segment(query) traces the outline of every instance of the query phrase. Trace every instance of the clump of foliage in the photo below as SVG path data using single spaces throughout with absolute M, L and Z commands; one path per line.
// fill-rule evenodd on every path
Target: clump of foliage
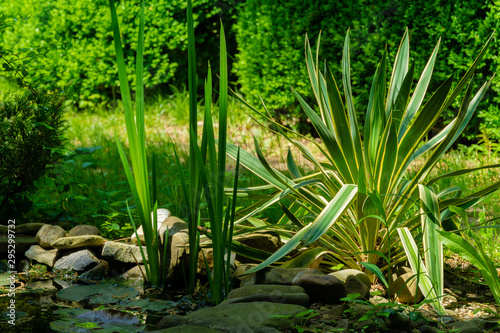
M 76 2 L 49 0 L 42 3 L 31 0 L 21 2 L 13 1 L 0 3 L 0 11 L 12 17 L 31 16 L 23 25 L 16 25 L 8 32 L 2 36 L 4 46 L 19 52 L 22 48 L 31 47 L 27 42 L 43 45 L 52 44 L 55 39 L 68 44 L 65 53 L 55 52 L 35 60 L 42 68 L 54 63 L 56 68 L 64 68 L 64 70 L 55 70 L 50 75 L 57 87 L 65 87 L 71 84 L 73 92 L 72 98 L 82 107 L 90 107 L 104 104 L 119 97 L 118 71 L 115 65 L 113 37 L 110 27 L 111 21 L 106 0 L 84 0 Z M 182 0 L 160 0 L 147 3 L 145 10 L 146 33 L 144 43 L 144 85 L 147 90 L 166 88 L 176 82 L 186 82 L 186 72 L 177 69 L 188 67 L 185 53 L 187 45 L 186 25 L 186 2 Z M 218 48 L 216 35 L 218 16 L 224 9 L 211 0 L 199 0 L 194 5 L 196 12 L 195 21 L 197 25 L 198 35 L 197 43 L 203 43 L 204 47 L 199 55 L 205 64 L 207 60 L 216 61 L 211 51 Z M 138 47 L 136 38 L 140 1 L 120 1 L 116 6 L 122 33 L 121 38 L 124 48 L 124 59 L 127 66 L 127 77 L 135 85 L 134 65 L 136 52 Z
M 0 47 L 0 62 L 3 75 L 14 77 L 19 87 L 25 89 L 15 94 L 5 93 L 0 104 L 0 154 L 2 158 L 0 162 L 0 216 L 8 212 L 10 218 L 28 210 L 32 204 L 27 195 L 35 190 L 34 183 L 48 171 L 47 166 L 53 164 L 60 156 L 50 149 L 61 148 L 63 143 L 62 135 L 64 130 L 63 109 L 65 98 L 63 93 L 50 92 L 44 89 L 38 89 L 35 83 L 38 75 L 45 77 L 45 72 L 37 69 L 35 59 L 47 56 L 52 48 L 57 48 L 54 43 L 34 49 L 20 49 L 18 54 L 11 49 L 4 46 Z M 2 36 L 15 26 L 15 21 L 2 14 L 0 18 L 0 32 Z
M 53 153 L 51 148 L 61 148 L 64 140 L 62 136 L 64 130 L 63 107 L 65 99 L 64 94 L 35 91 L 35 96 L 31 91 L 21 94 L 4 96 L 3 100 L 0 104 L 0 158 L 0 215 L 14 210 L 30 208 L 27 199 L 27 195 L 35 190 L 34 183 L 48 171 L 48 166 L 56 162 L 59 157 L 58 153 Z

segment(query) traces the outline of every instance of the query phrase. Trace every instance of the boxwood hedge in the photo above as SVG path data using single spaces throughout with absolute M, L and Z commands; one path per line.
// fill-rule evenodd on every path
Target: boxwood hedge
M 8 17 L 23 18 L 30 17 L 21 24 L 15 25 L 4 34 L 1 47 L 20 52 L 24 48 L 46 43 L 49 36 L 69 46 L 65 49 L 37 59 L 40 65 L 53 68 L 52 79 L 59 87 L 70 87 L 74 95 L 73 99 L 82 107 L 105 103 L 116 97 L 118 81 L 108 0 L 47 0 L 41 1 L 25 0 L 23 1 L 1 1 L 0 11 Z M 187 66 L 187 35 L 185 26 L 186 18 L 186 0 L 156 0 L 149 1 L 146 8 L 145 47 L 144 59 L 145 73 L 144 81 L 146 89 L 160 89 L 177 82 L 187 82 L 187 70 L 178 70 Z M 200 77 L 204 77 L 203 70 L 209 60 L 216 65 L 218 42 L 217 30 L 221 8 L 212 0 L 196 0 L 194 4 L 197 43 L 203 44 L 204 48 L 198 48 L 198 59 L 200 63 Z M 117 8 L 123 42 L 129 77 L 130 81 L 134 84 L 135 77 L 133 73 L 138 31 L 137 17 L 139 0 L 118 1 Z

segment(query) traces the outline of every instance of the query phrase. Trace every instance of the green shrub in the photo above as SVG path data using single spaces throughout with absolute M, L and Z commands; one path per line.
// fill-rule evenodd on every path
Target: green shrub
M 35 189 L 34 183 L 46 173 L 50 165 L 56 162 L 59 156 L 57 153 L 52 153 L 52 148 L 60 148 L 63 143 L 64 122 L 63 117 L 63 104 L 66 98 L 61 94 L 51 94 L 41 91 L 36 91 L 36 101 L 31 92 L 20 95 L 14 95 L 4 96 L 0 105 L 0 208 L 0 215 L 9 214 L 8 218 L 13 218 L 18 213 L 26 211 L 30 205 L 27 195 Z
M 32 16 L 23 24 L 14 26 L 3 35 L 2 48 L 10 48 L 16 51 L 35 45 L 43 45 L 49 43 L 54 39 L 70 44 L 65 52 L 56 52 L 36 59 L 42 67 L 55 63 L 51 78 L 60 88 L 71 85 L 75 101 L 79 101 L 81 107 L 97 105 L 115 98 L 118 92 L 118 74 L 114 59 L 115 55 L 109 10 L 106 0 L 82 0 L 78 1 L 58 0 L 37 1 L 27 0 L 25 1 L 5 1 L 0 4 L 0 11 L 11 17 Z M 187 83 L 187 71 L 176 70 L 181 67 L 187 67 L 187 37 L 185 29 L 186 19 L 186 2 L 182 0 L 158 0 L 149 3 L 145 11 L 146 33 L 144 59 L 144 81 L 146 89 L 155 89 L 167 87 L 175 82 Z M 217 64 L 213 55 L 218 48 L 217 25 L 221 8 L 212 0 L 199 0 L 194 3 L 197 25 L 197 43 L 204 46 L 197 56 L 205 69 L 208 60 Z M 122 40 L 128 71 L 128 80 L 135 84 L 134 65 L 137 46 L 138 1 L 121 1 L 117 6 L 118 15 L 122 29 Z
M 234 66 L 242 92 L 248 100 L 255 104 L 260 103 L 258 96 L 262 97 L 269 109 L 286 110 L 292 118 L 299 119 L 300 110 L 294 108 L 296 99 L 290 90 L 291 86 L 311 102 L 314 96 L 308 85 L 308 79 L 304 61 L 304 34 L 308 34 L 315 44 L 320 30 L 322 51 L 319 56 L 332 66 L 332 72 L 336 78 L 340 78 L 341 68 L 338 59 L 341 54 L 345 32 L 350 28 L 351 40 L 351 70 L 358 75 L 353 78 L 354 102 L 361 122 L 365 111 L 360 106 L 367 105 L 371 80 L 379 58 L 387 45 L 390 60 L 394 58 L 399 45 L 395 43 L 404 32 L 405 26 L 409 28 L 412 45 L 411 56 L 415 61 L 416 73 L 420 73 L 438 38 L 442 37 L 440 56 L 436 64 L 436 75 L 429 88 L 435 91 L 447 77 L 458 70 L 463 72 L 470 64 L 470 60 L 495 28 L 500 10 L 492 4 L 468 0 L 452 2 L 440 0 L 417 2 L 408 0 L 398 1 L 371 0 L 367 1 L 321 1 L 247 0 L 238 13 L 236 36 L 239 52 Z M 486 55 L 485 66 L 478 69 L 477 78 L 483 79 L 496 72 L 499 62 L 493 55 Z M 478 110 L 487 109 L 487 105 L 499 100 L 500 84 L 497 79 Z M 445 119 L 452 119 L 459 105 L 457 104 L 445 114 Z M 498 42 L 494 42 L 493 49 L 498 48 Z M 477 120 L 473 119 L 472 125 L 477 125 Z M 476 132 L 479 126 L 471 126 Z M 437 125 L 443 127 L 443 123 Z

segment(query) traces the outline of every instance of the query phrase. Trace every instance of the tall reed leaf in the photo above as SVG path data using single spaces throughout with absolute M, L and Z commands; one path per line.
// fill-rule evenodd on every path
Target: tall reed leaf
M 148 259 L 143 257 L 149 282 L 156 286 L 160 285 L 160 263 L 156 215 L 156 203 L 151 196 L 149 183 L 145 136 L 144 108 L 143 71 L 144 31 L 144 2 L 141 3 L 138 45 L 136 61 L 136 105 L 135 113 L 132 104 L 131 94 L 128 83 L 117 15 L 113 0 L 109 0 L 109 6 L 111 11 L 112 25 L 119 76 L 121 94 L 123 103 L 127 133 L 130 147 L 129 151 L 132 164 L 132 172 L 122 145 L 117 138 L 117 145 L 120 156 L 135 202 L 143 229 Z M 151 214 L 152 210 L 154 215 L 152 221 Z

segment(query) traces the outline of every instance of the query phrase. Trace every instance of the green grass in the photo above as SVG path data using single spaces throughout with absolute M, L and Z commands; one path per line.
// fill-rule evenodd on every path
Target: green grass
M 121 105 L 117 105 L 116 110 L 111 111 L 81 112 L 69 110 L 66 115 L 68 128 L 65 134 L 66 140 L 66 159 L 60 164 L 54 166 L 51 173 L 38 182 L 39 189 L 33 197 L 34 205 L 28 215 L 29 220 L 59 222 L 68 229 L 77 224 L 91 224 L 99 227 L 105 236 L 112 238 L 130 237 L 132 230 L 126 210 L 126 201 L 131 195 L 116 146 L 114 137 L 115 133 L 122 142 L 127 142 Z M 180 157 L 183 162 L 187 159 L 188 140 L 187 117 L 188 101 L 186 92 L 178 91 L 175 95 L 164 97 L 156 97 L 146 103 L 145 119 L 149 161 L 155 153 L 158 161 L 159 207 L 169 209 L 173 215 L 179 216 L 181 199 L 180 180 L 173 153 L 173 144 L 177 144 Z M 229 116 L 231 127 L 229 141 L 244 145 L 245 141 L 252 142 L 251 135 L 263 136 L 264 132 L 258 128 L 251 128 L 252 121 L 235 102 L 229 101 Z M 240 186 L 253 186 L 260 185 L 260 181 L 247 171 L 243 171 L 240 177 Z M 227 179 L 233 179 L 231 172 L 234 167 L 234 162 L 228 159 Z M 270 217 L 276 221 L 281 213 L 278 208 L 269 211 Z M 276 150 L 277 145 L 268 140 L 270 150 Z M 203 109 L 202 104 L 199 108 L 200 114 Z M 185 113 L 183 118 L 181 113 L 183 108 Z

